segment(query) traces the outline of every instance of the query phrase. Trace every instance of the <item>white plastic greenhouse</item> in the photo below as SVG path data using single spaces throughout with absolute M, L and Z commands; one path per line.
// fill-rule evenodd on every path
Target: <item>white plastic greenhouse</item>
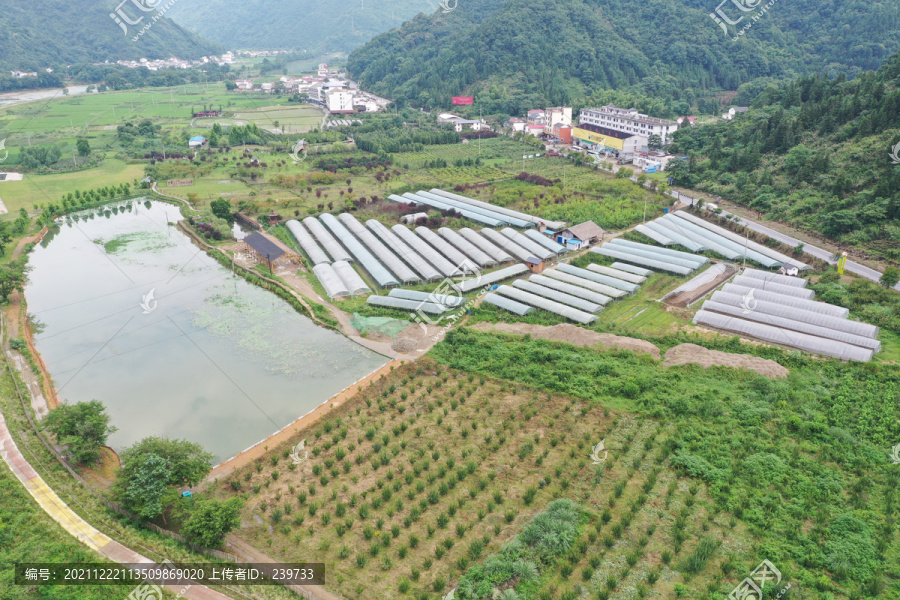
M 547 276 L 534 274 L 529 279 L 529 280 L 540 285 L 579 297 L 599 305 L 604 305 L 610 302 L 612 298 L 606 295 L 584 288 L 580 286 L 564 282 Z
M 332 265 L 333 269 L 340 278 L 351 295 L 367 294 L 373 292 L 349 262 L 345 261 L 335 261 Z
M 395 253 L 403 260 L 417 273 L 425 280 L 432 281 L 440 279 L 442 274 L 435 268 L 431 265 L 416 251 L 398 237 L 396 233 L 389 229 L 379 221 L 372 219 L 366 222 L 366 226 L 377 236 Z
M 628 294 L 626 291 L 579 277 L 568 273 L 562 272 L 556 269 L 548 269 L 543 272 L 543 275 L 569 284 L 576 285 L 612 298 L 620 298 Z
M 341 213 L 338 218 L 371 252 L 384 265 L 404 284 L 411 284 L 421 282 L 422 278 L 415 273 L 401 260 L 368 229 L 353 216 L 348 213 Z
M 530 271 L 524 264 L 515 264 L 501 269 L 459 282 L 457 286 L 461 293 L 467 293 L 480 287 L 487 286 L 524 273 Z
M 551 288 L 542 286 L 534 282 L 520 279 L 513 282 L 513 287 L 534 294 L 538 295 L 589 313 L 597 313 L 603 308 L 602 305 L 593 303 L 578 297 L 555 290 Z
M 304 219 L 303 223 L 315 238 L 322 246 L 333 261 L 354 261 L 351 256 L 325 227 L 319 220 L 313 217 L 308 217 Z
M 377 306 L 413 311 L 422 311 L 431 314 L 441 315 L 446 311 L 446 307 L 434 303 L 398 298 L 390 296 L 384 296 L 372 295 L 367 298 L 367 304 Z
M 303 225 L 298 220 L 290 220 L 286 222 L 286 226 L 308 257 L 314 266 L 320 264 L 328 264 L 332 262 L 325 252 L 315 241 Z
M 501 294 L 519 302 L 557 314 L 574 321 L 586 325 L 594 322 L 598 319 L 596 315 L 576 309 L 570 306 L 510 286 L 502 285 L 497 291 Z
M 529 251 L 531 255 L 545 260 L 556 257 L 556 252 L 550 250 L 512 229 L 507 227 L 500 230 L 500 233 L 519 246 Z
M 598 273 L 588 269 L 584 269 L 563 263 L 556 266 L 559 271 L 621 290 L 628 293 L 633 293 L 637 291 L 640 286 L 626 281 Z
M 404 242 L 423 257 L 441 273 L 445 277 L 451 277 L 459 273 L 459 268 L 448 260 L 420 237 L 403 225 L 397 224 L 390 229 Z
M 484 302 L 497 306 L 515 314 L 522 316 L 529 314 L 535 310 L 533 307 L 523 304 L 512 299 L 495 293 L 485 295 Z
M 434 194 L 454 199 L 476 207 L 486 208 L 500 214 L 519 218 L 530 222 L 537 226 L 549 228 L 555 230 L 563 230 L 566 226 L 566 222 L 555 222 L 510 209 L 496 206 L 489 203 L 470 198 L 442 190 L 436 189 L 429 190 Z
M 769 291 L 789 296 L 810 300 L 814 299 L 815 293 L 812 289 L 803 288 L 794 286 L 788 286 L 756 278 L 738 275 L 731 281 L 735 284 L 757 289 Z
M 494 230 L 486 228 L 479 230 L 483 236 L 506 252 L 514 256 L 518 259 L 523 261 L 534 255 L 533 253 L 514 242 L 509 238 Z
M 325 289 L 326 293 L 330 299 L 351 296 L 349 291 L 330 263 L 316 265 L 313 268 L 313 273 Z
M 460 306 L 467 300 L 463 297 L 436 293 L 429 293 L 420 291 L 395 288 L 390 291 L 388 295 L 392 297 L 408 299 L 409 300 L 426 301 L 452 308 Z
M 336 237 L 340 239 L 350 252 L 380 286 L 385 287 L 396 286 L 400 283 L 388 269 L 378 261 L 372 253 L 364 247 L 334 215 L 326 213 L 321 216 L 322 221 Z
M 466 228 L 461 228 L 457 233 L 471 243 L 493 258 L 497 263 L 501 263 L 513 261 L 513 257 L 472 229 Z
M 632 273 L 596 264 L 591 264 L 586 267 L 594 272 L 612 277 L 621 280 L 635 284 L 642 284 L 646 281 L 646 277 L 636 275 Z
M 464 238 L 457 232 L 445 227 L 438 228 L 438 234 L 442 237 L 449 243 L 471 259 L 477 264 L 482 267 L 488 267 L 496 265 L 497 261 L 491 257 L 479 248 Z

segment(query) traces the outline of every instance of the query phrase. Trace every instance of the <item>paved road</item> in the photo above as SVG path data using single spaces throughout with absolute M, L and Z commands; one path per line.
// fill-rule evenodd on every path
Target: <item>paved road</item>
M 837 264 L 832 258 L 832 252 L 826 250 L 784 234 L 759 223 L 743 217 L 735 216 L 738 222 L 750 229 L 768 236 L 791 247 L 795 247 L 803 242 L 803 249 L 805 253 L 825 261 L 831 264 Z M 845 270 L 876 282 L 880 279 L 882 273 L 864 265 L 848 260 L 845 266 Z M 691 205 L 695 204 L 697 200 L 683 194 L 678 194 L 677 200 Z M 721 216 L 729 216 L 733 213 L 722 210 Z M 893 289 L 900 291 L 900 282 Z
M 155 562 L 113 540 L 89 524 L 60 499 L 26 460 L 17 447 L 6 425 L 2 413 L 0 413 L 0 455 L 15 476 L 44 511 L 66 531 L 91 549 L 110 560 L 122 564 L 154 564 Z M 163 586 L 180 597 L 195 600 L 231 600 L 227 596 L 202 585 L 184 586 Z

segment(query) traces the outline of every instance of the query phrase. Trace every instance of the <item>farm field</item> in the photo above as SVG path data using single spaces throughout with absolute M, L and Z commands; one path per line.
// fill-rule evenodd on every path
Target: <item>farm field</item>
M 671 452 L 672 430 L 650 419 L 611 412 L 596 401 L 589 402 L 531 387 L 446 369 L 427 359 L 398 368 L 391 376 L 368 389 L 314 431 L 304 432 L 310 457 L 297 467 L 288 456 L 290 445 L 272 449 L 265 458 L 221 481 L 216 492 L 224 496 L 240 493 L 247 499 L 245 521 L 255 523 L 239 535 L 285 561 L 315 554 L 323 558 L 332 574 L 333 588 L 348 599 L 379 597 L 441 598 L 470 566 L 492 556 L 555 498 L 570 498 L 584 511 L 579 536 L 553 566 L 543 567 L 538 581 L 532 583 L 537 598 L 558 598 L 582 588 L 602 590 L 614 579 L 613 589 L 652 589 L 655 597 L 669 597 L 682 579 L 676 565 L 692 553 L 703 534 L 723 539 L 722 556 L 742 553 L 749 543 L 744 532 L 713 507 L 701 486 L 662 468 Z M 674 554 L 666 522 L 677 517 L 691 522 Z M 592 465 L 591 448 L 605 438 L 608 460 Z M 693 578 L 691 590 L 718 579 L 713 567 Z M 638 359 L 621 356 L 626 365 Z
M 0 182 L 0 197 L 12 215 L 23 207 L 31 211 L 35 205 L 58 201 L 61 196 L 77 189 L 83 190 L 110 185 L 133 184 L 144 177 L 144 166 L 140 164 L 129 164 L 121 160 L 111 158 L 104 161 L 101 166 L 86 170 L 67 173 L 42 175 L 30 174 L 20 181 Z

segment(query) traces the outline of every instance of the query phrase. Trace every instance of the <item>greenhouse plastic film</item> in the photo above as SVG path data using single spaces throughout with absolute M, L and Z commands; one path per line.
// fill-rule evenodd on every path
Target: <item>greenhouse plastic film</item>
M 403 241 L 432 265 L 445 277 L 450 277 L 459 273 L 459 268 L 448 260 L 435 249 L 405 226 L 400 224 L 392 225 L 391 230 Z
M 639 286 L 635 284 L 612 277 L 577 267 L 567 264 L 559 264 L 556 268 L 560 271 L 572 275 L 600 283 L 629 293 L 633 293 L 639 290 Z
M 438 234 L 477 264 L 482 267 L 488 267 L 496 265 L 497 261 L 463 237 L 457 232 L 445 227 L 438 228 Z
M 330 299 L 349 296 L 350 293 L 346 286 L 330 264 L 320 264 L 313 267 L 313 272 L 319 281 L 323 286 Z
M 665 259 L 653 259 L 628 253 L 625 248 L 618 250 L 608 244 L 600 248 L 592 248 L 591 251 L 606 256 L 620 260 L 652 268 L 658 271 L 664 271 L 681 275 L 687 275 L 695 269 L 672 264 L 662 261 Z
M 429 263 L 417 252 L 397 236 L 397 234 L 378 221 L 373 219 L 366 222 L 366 226 L 377 236 L 408 265 L 424 279 L 429 281 L 436 280 L 441 278 L 441 273 Z
M 354 261 L 351 256 L 325 227 L 322 222 L 313 217 L 306 217 L 303 222 L 306 227 L 334 261 Z
M 787 332 L 779 328 L 704 310 L 699 310 L 693 319 L 694 323 L 737 334 L 767 342 L 808 352 L 830 356 L 844 360 L 852 360 L 862 362 L 869 362 L 874 354 L 871 350 L 832 340 L 817 337 L 797 332 Z
M 514 217 L 501 214 L 494 210 L 476 206 L 443 196 L 434 194 L 426 191 L 417 191 L 415 196 L 424 197 L 436 201 L 445 203 L 453 207 L 460 212 L 466 210 L 494 219 L 501 223 L 508 224 L 518 227 L 533 227 L 531 222 Z
M 755 299 L 778 303 L 788 306 L 840 318 L 847 318 L 850 311 L 846 308 L 812 300 L 803 299 L 778 293 L 740 285 L 733 283 L 727 283 L 722 289 L 724 292 L 741 296 L 745 296 L 752 290 Z
M 341 213 L 338 218 L 379 260 L 385 266 L 401 281 L 408 284 L 419 282 L 423 279 L 416 274 L 380 241 L 376 237 L 376 236 L 353 216 L 348 213 Z
M 562 254 L 568 252 L 569 249 L 562 245 L 557 243 L 538 231 L 532 229 L 528 229 L 521 234 L 556 254 Z
M 318 245 L 310 234 L 302 224 L 296 220 L 290 220 L 286 222 L 286 226 L 308 257 L 313 265 L 332 263 L 324 250 Z
M 456 285 L 461 293 L 467 293 L 481 287 L 487 286 L 506 279 L 520 275 L 530 270 L 523 264 L 515 264 L 498 270 L 465 280 Z
M 589 301 L 599 305 L 605 305 L 611 301 L 611 297 L 582 287 L 549 277 L 542 275 L 532 275 L 529 280 L 542 286 L 557 290 Z
M 635 231 L 642 234 L 656 242 L 664 246 L 669 246 L 675 243 L 673 239 L 664 235 L 645 225 L 640 224 L 635 227 Z
M 659 219 L 646 223 L 647 227 L 668 238 L 693 252 L 703 252 L 709 249 L 705 245 L 689 238 L 672 228 L 667 227 L 665 222 Z
M 337 261 L 331 264 L 333 268 L 351 294 L 356 295 L 373 292 L 349 262 L 345 261 Z
M 445 211 L 456 211 L 466 218 L 491 226 L 499 226 L 504 224 L 505 222 L 471 210 L 462 209 L 449 203 L 411 193 L 405 193 L 401 196 L 417 204 L 421 204 Z
M 530 251 L 517 244 L 510 239 L 495 230 L 484 228 L 479 231 L 483 236 L 506 252 L 514 256 L 518 259 L 523 261 L 534 255 Z
M 461 228 L 457 233 L 464 238 L 490 256 L 499 263 L 509 262 L 514 260 L 512 256 L 474 230 L 467 228 Z
M 762 254 L 750 248 L 748 240 L 740 244 L 684 219 L 671 215 L 667 215 L 664 217 L 678 223 L 682 227 L 691 230 L 695 235 L 707 240 L 713 240 L 708 244 L 711 248 L 725 255 L 723 251 L 713 248 L 713 244 L 737 254 L 737 256 L 746 256 L 747 258 L 767 267 L 777 267 L 781 266 L 782 262 L 767 255 Z M 728 258 L 737 258 L 728 256 Z
M 543 276 L 549 277 L 569 284 L 574 285 L 614 298 L 620 298 L 627 295 L 626 291 L 579 277 L 553 269 L 548 269 L 544 271 Z
M 612 268 L 631 273 L 645 277 L 650 277 L 654 272 L 651 270 L 620 262 L 615 262 L 611 265 L 611 269 Z
M 497 206 L 481 201 L 438 189 L 430 189 L 432 193 L 461 201 L 474 206 L 478 206 L 492 210 L 501 214 L 515 217 L 532 222 L 538 226 L 543 225 L 551 229 L 558 230 L 566 228 L 566 222 L 560 222 L 550 221 L 517 211 Z
M 768 314 L 757 311 L 747 311 L 740 307 L 709 300 L 704 303 L 701 309 L 728 315 L 785 329 L 834 340 L 870 349 L 877 353 L 881 348 L 881 344 L 878 340 L 803 322 L 797 320 Z
M 640 285 L 646 282 L 646 277 L 604 266 L 592 263 L 587 266 L 588 269 L 594 272 L 605 275 L 634 284 Z
M 431 314 L 441 315 L 446 311 L 446 307 L 433 303 L 414 300 L 410 300 L 388 296 L 380 296 L 375 295 L 367 297 L 367 303 L 370 305 L 413 311 L 422 311 Z
M 794 297 L 810 300 L 814 299 L 815 293 L 812 289 L 803 288 L 792 286 L 788 286 L 773 282 L 746 276 L 738 275 L 733 280 L 734 284 L 755 288 Z
M 749 277 L 783 285 L 801 288 L 807 288 L 808 282 L 805 278 L 794 277 L 748 268 L 743 271 L 742 275 Z
M 624 246 L 635 250 L 654 253 L 658 256 L 664 256 L 690 262 L 699 266 L 708 262 L 710 258 L 681 251 L 665 248 L 658 247 L 631 241 L 620 238 L 613 238 L 606 243 Z
M 426 301 L 442 305 L 453 308 L 460 306 L 467 300 L 463 297 L 443 294 L 396 288 L 390 291 L 388 295 L 392 297 L 402 298 L 412 300 Z
M 591 251 L 596 252 L 600 249 L 605 248 L 609 248 L 632 255 L 687 268 L 692 271 L 705 264 L 694 260 L 701 257 L 693 257 L 693 259 L 686 259 L 665 254 L 659 251 L 666 249 L 654 247 L 636 248 L 620 243 L 615 243 L 609 242 L 598 248 L 592 248 Z
M 559 315 L 582 324 L 590 324 L 597 320 L 597 316 L 548 299 L 510 286 L 503 285 L 499 287 L 498 293 L 518 301 Z
M 518 302 L 509 298 L 493 293 L 485 295 L 484 302 L 497 306 L 515 314 L 522 316 L 526 315 L 534 311 L 534 308 Z
M 602 309 L 602 305 L 593 303 L 578 297 L 555 290 L 551 288 L 542 286 L 534 282 L 520 279 L 513 282 L 513 287 L 526 291 L 575 308 L 590 313 L 596 313 Z
M 532 256 L 545 260 L 556 257 L 556 253 L 546 248 L 534 241 L 510 228 L 507 227 L 500 230 L 500 233 L 518 245 L 530 252 Z
M 809 311 L 799 308 L 787 305 L 783 302 L 750 299 L 746 296 L 739 295 L 722 291 L 717 291 L 709 298 L 713 301 L 732 306 L 740 307 L 745 310 L 751 309 L 756 312 L 787 318 L 856 335 L 873 339 L 877 337 L 878 330 L 876 326 L 847 319 Z
M 381 287 L 399 286 L 399 282 L 389 270 L 383 265 L 350 232 L 335 216 L 327 213 L 321 216 L 322 221 L 336 237 L 340 239 L 350 252 Z

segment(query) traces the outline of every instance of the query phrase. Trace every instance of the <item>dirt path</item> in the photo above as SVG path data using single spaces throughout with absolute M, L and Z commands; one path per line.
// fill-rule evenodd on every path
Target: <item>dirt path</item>
M 232 533 L 226 539 L 225 545 L 228 551 L 246 562 L 253 563 L 278 563 L 280 561 L 269 556 Z M 328 591 L 322 586 L 312 586 L 290 585 L 286 588 L 295 592 L 308 600 L 343 600 L 340 596 L 335 595 Z

